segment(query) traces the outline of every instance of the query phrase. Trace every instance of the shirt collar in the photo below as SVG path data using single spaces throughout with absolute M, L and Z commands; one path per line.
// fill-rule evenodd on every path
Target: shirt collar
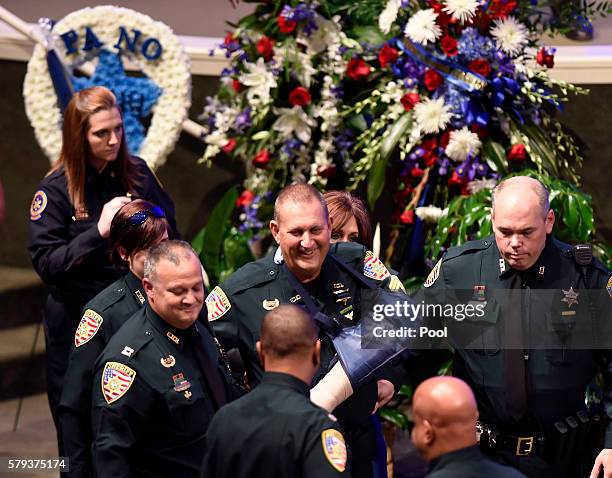
M 180 350 L 182 350 L 188 333 L 189 328 L 185 330 L 176 328 L 172 326 L 162 319 L 152 308 L 148 302 L 146 304 L 146 314 L 153 327 L 160 333 L 170 342 L 174 344 Z
M 533 277 L 539 281 L 543 281 L 551 271 L 549 266 L 554 262 L 550 260 L 553 252 L 554 246 L 551 234 L 547 236 L 545 246 L 535 263 L 530 268 L 525 271 L 518 271 L 514 269 L 504 260 L 496 246 L 496 257 L 498 258 L 499 276 L 501 279 L 509 277 L 514 273 L 519 273 Z
M 144 305 L 146 302 L 146 295 L 143 288 L 141 280 L 130 271 L 129 270 L 125 276 L 125 281 L 129 289 L 132 293 L 137 302 L 141 305 Z
M 297 377 L 286 373 L 276 372 L 265 372 L 262 378 L 262 383 L 280 385 L 291 389 L 303 395 L 308 396 L 309 394 L 310 386 Z
M 428 469 L 430 473 L 434 469 L 438 470 L 443 468 L 449 464 L 457 462 L 461 462 L 478 459 L 483 456 L 478 445 L 471 446 L 452 451 L 441 455 L 430 461 Z

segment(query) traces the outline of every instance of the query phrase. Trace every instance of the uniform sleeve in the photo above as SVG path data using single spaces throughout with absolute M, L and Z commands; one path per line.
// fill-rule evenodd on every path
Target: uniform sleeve
M 347 477 L 351 476 L 347 466 L 348 461 L 347 450 L 344 438 L 340 431 L 336 428 L 334 423 L 329 420 L 319 422 L 309 429 L 303 449 L 303 457 L 301 457 L 302 469 L 301 477 L 308 478 Z
M 140 160 L 144 171 L 145 182 L 144 189 L 145 190 L 143 199 L 145 199 L 161 207 L 164 211 L 170 227 L 169 235 L 171 239 L 180 239 L 181 237 L 175 219 L 175 207 L 171 198 L 167 192 L 162 186 L 155 175 L 146 164 L 144 161 Z
M 28 251 L 34 267 L 45 283 L 52 285 L 58 282 L 62 274 L 66 272 L 80 259 L 92 251 L 106 245 L 106 240 L 100 236 L 96 222 L 73 238 L 69 237 L 68 226 L 71 220 L 72 209 L 66 196 L 52 187 L 44 187 L 36 192 L 35 200 L 41 197 L 40 192 L 44 194 L 46 205 L 40 213 L 35 215 L 31 214 L 28 230 Z
M 138 422 L 152 418 L 147 416 L 153 400 L 153 393 L 142 380 L 135 376 L 128 390 L 123 392 L 118 398 L 105 396 L 102 386 L 103 374 L 108 372 L 104 362 L 99 362 L 97 371 L 95 375 L 92 398 L 93 460 L 95 473 L 98 478 L 127 478 L 132 476 L 128 456 L 136 441 L 135 431 L 138 427 Z M 114 400 L 108 404 L 107 399 Z

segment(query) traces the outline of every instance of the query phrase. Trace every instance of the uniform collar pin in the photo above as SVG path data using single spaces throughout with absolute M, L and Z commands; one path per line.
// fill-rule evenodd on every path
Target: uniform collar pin
M 499 263 L 500 273 L 504 274 L 503 273 L 506 271 L 506 264 L 504 259 L 502 258 L 499 259 Z
M 180 340 L 176 335 L 169 331 L 166 334 L 167 337 L 176 344 L 179 345 L 180 341 Z

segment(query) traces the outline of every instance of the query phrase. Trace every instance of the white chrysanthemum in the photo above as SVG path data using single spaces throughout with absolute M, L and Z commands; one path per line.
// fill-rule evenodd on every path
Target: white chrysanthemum
M 452 18 L 465 24 L 467 22 L 471 21 L 479 4 L 478 0 L 446 0 L 443 10 L 452 16 Z
M 437 133 L 446 127 L 446 126 L 452 117 L 449 106 L 445 105 L 443 98 L 433 99 L 425 98 L 415 105 L 414 110 L 414 114 L 418 127 L 423 133 L 428 134 Z
M 441 208 L 435 206 L 429 205 L 431 206 L 417 207 L 415 211 L 417 216 L 424 221 L 430 223 L 437 223 L 442 216 L 446 214 L 447 209 L 442 210 Z
M 465 127 L 459 130 L 455 130 L 451 132 L 448 144 L 445 150 L 445 154 L 454 161 L 459 162 L 465 161 L 469 155 L 473 156 L 477 155 L 481 147 L 481 143 L 477 134 L 470 131 Z
M 510 55 L 517 55 L 528 42 L 528 30 L 524 25 L 511 16 L 506 17 L 508 18 L 495 20 L 495 25 L 491 30 L 491 34 L 494 38 L 497 46 L 506 53 Z
M 425 9 L 417 12 L 409 19 L 404 32 L 412 41 L 425 45 L 429 42 L 434 42 L 442 34 L 440 27 L 435 23 L 438 15 L 433 9 Z
M 384 34 L 388 34 L 390 32 L 392 24 L 394 23 L 397 17 L 399 9 L 401 5 L 401 0 L 389 0 L 380 15 L 378 20 L 378 24 L 380 29 Z
M 256 63 L 245 62 L 244 65 L 248 71 L 239 76 L 239 82 L 249 87 L 247 94 L 249 101 L 251 101 L 256 98 L 265 103 L 270 99 L 270 89 L 277 86 L 276 78 L 272 72 L 268 70 L 261 56 Z
M 305 113 L 301 106 L 295 106 L 291 108 L 274 108 L 274 112 L 278 117 L 273 125 L 273 129 L 280 132 L 282 136 L 286 138 L 294 134 L 298 139 L 304 143 L 309 143 L 311 136 L 311 128 L 315 127 L 317 123 L 315 120 Z

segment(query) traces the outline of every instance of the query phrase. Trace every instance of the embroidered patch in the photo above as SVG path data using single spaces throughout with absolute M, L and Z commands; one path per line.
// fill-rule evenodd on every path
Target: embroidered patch
M 366 277 L 377 280 L 381 281 L 385 279 L 391 275 L 381 260 L 370 251 L 367 251 L 365 256 L 363 273 Z
M 611 275 L 607 283 L 606 288 L 607 291 L 611 298 L 612 298 L 612 277 Z
M 276 298 L 272 300 L 263 300 L 262 305 L 265 310 L 270 311 L 276 308 L 280 305 L 280 300 Z
M 342 473 L 346 468 L 347 454 L 345 442 L 342 434 L 337 429 L 326 429 L 321 434 L 323 450 L 327 459 L 334 468 Z
M 75 332 L 74 343 L 77 348 L 83 345 L 92 339 L 98 331 L 103 322 L 103 317 L 91 309 L 87 309 L 84 314 Z
M 38 190 L 35 194 L 32 201 L 30 209 L 30 218 L 32 221 L 36 221 L 40 219 L 47 205 L 47 197 L 46 193 L 42 190 Z
M 429 274 L 424 283 L 424 287 L 431 287 L 435 282 L 439 276 L 440 269 L 441 267 L 442 259 L 440 259 L 436 264 Z
M 107 362 L 103 371 L 101 384 L 103 395 L 107 403 L 110 404 L 116 401 L 124 395 L 129 389 L 133 382 L 137 372 L 125 365 L 117 362 Z
M 208 320 L 211 321 L 217 320 L 230 310 L 231 305 L 226 295 L 222 289 L 217 285 L 209 294 L 206 299 L 206 303 L 208 311 Z
M 405 293 L 406 292 L 403 284 L 399 278 L 395 275 L 391 275 L 391 278 L 388 287 L 389 290 L 394 291 L 401 291 Z

